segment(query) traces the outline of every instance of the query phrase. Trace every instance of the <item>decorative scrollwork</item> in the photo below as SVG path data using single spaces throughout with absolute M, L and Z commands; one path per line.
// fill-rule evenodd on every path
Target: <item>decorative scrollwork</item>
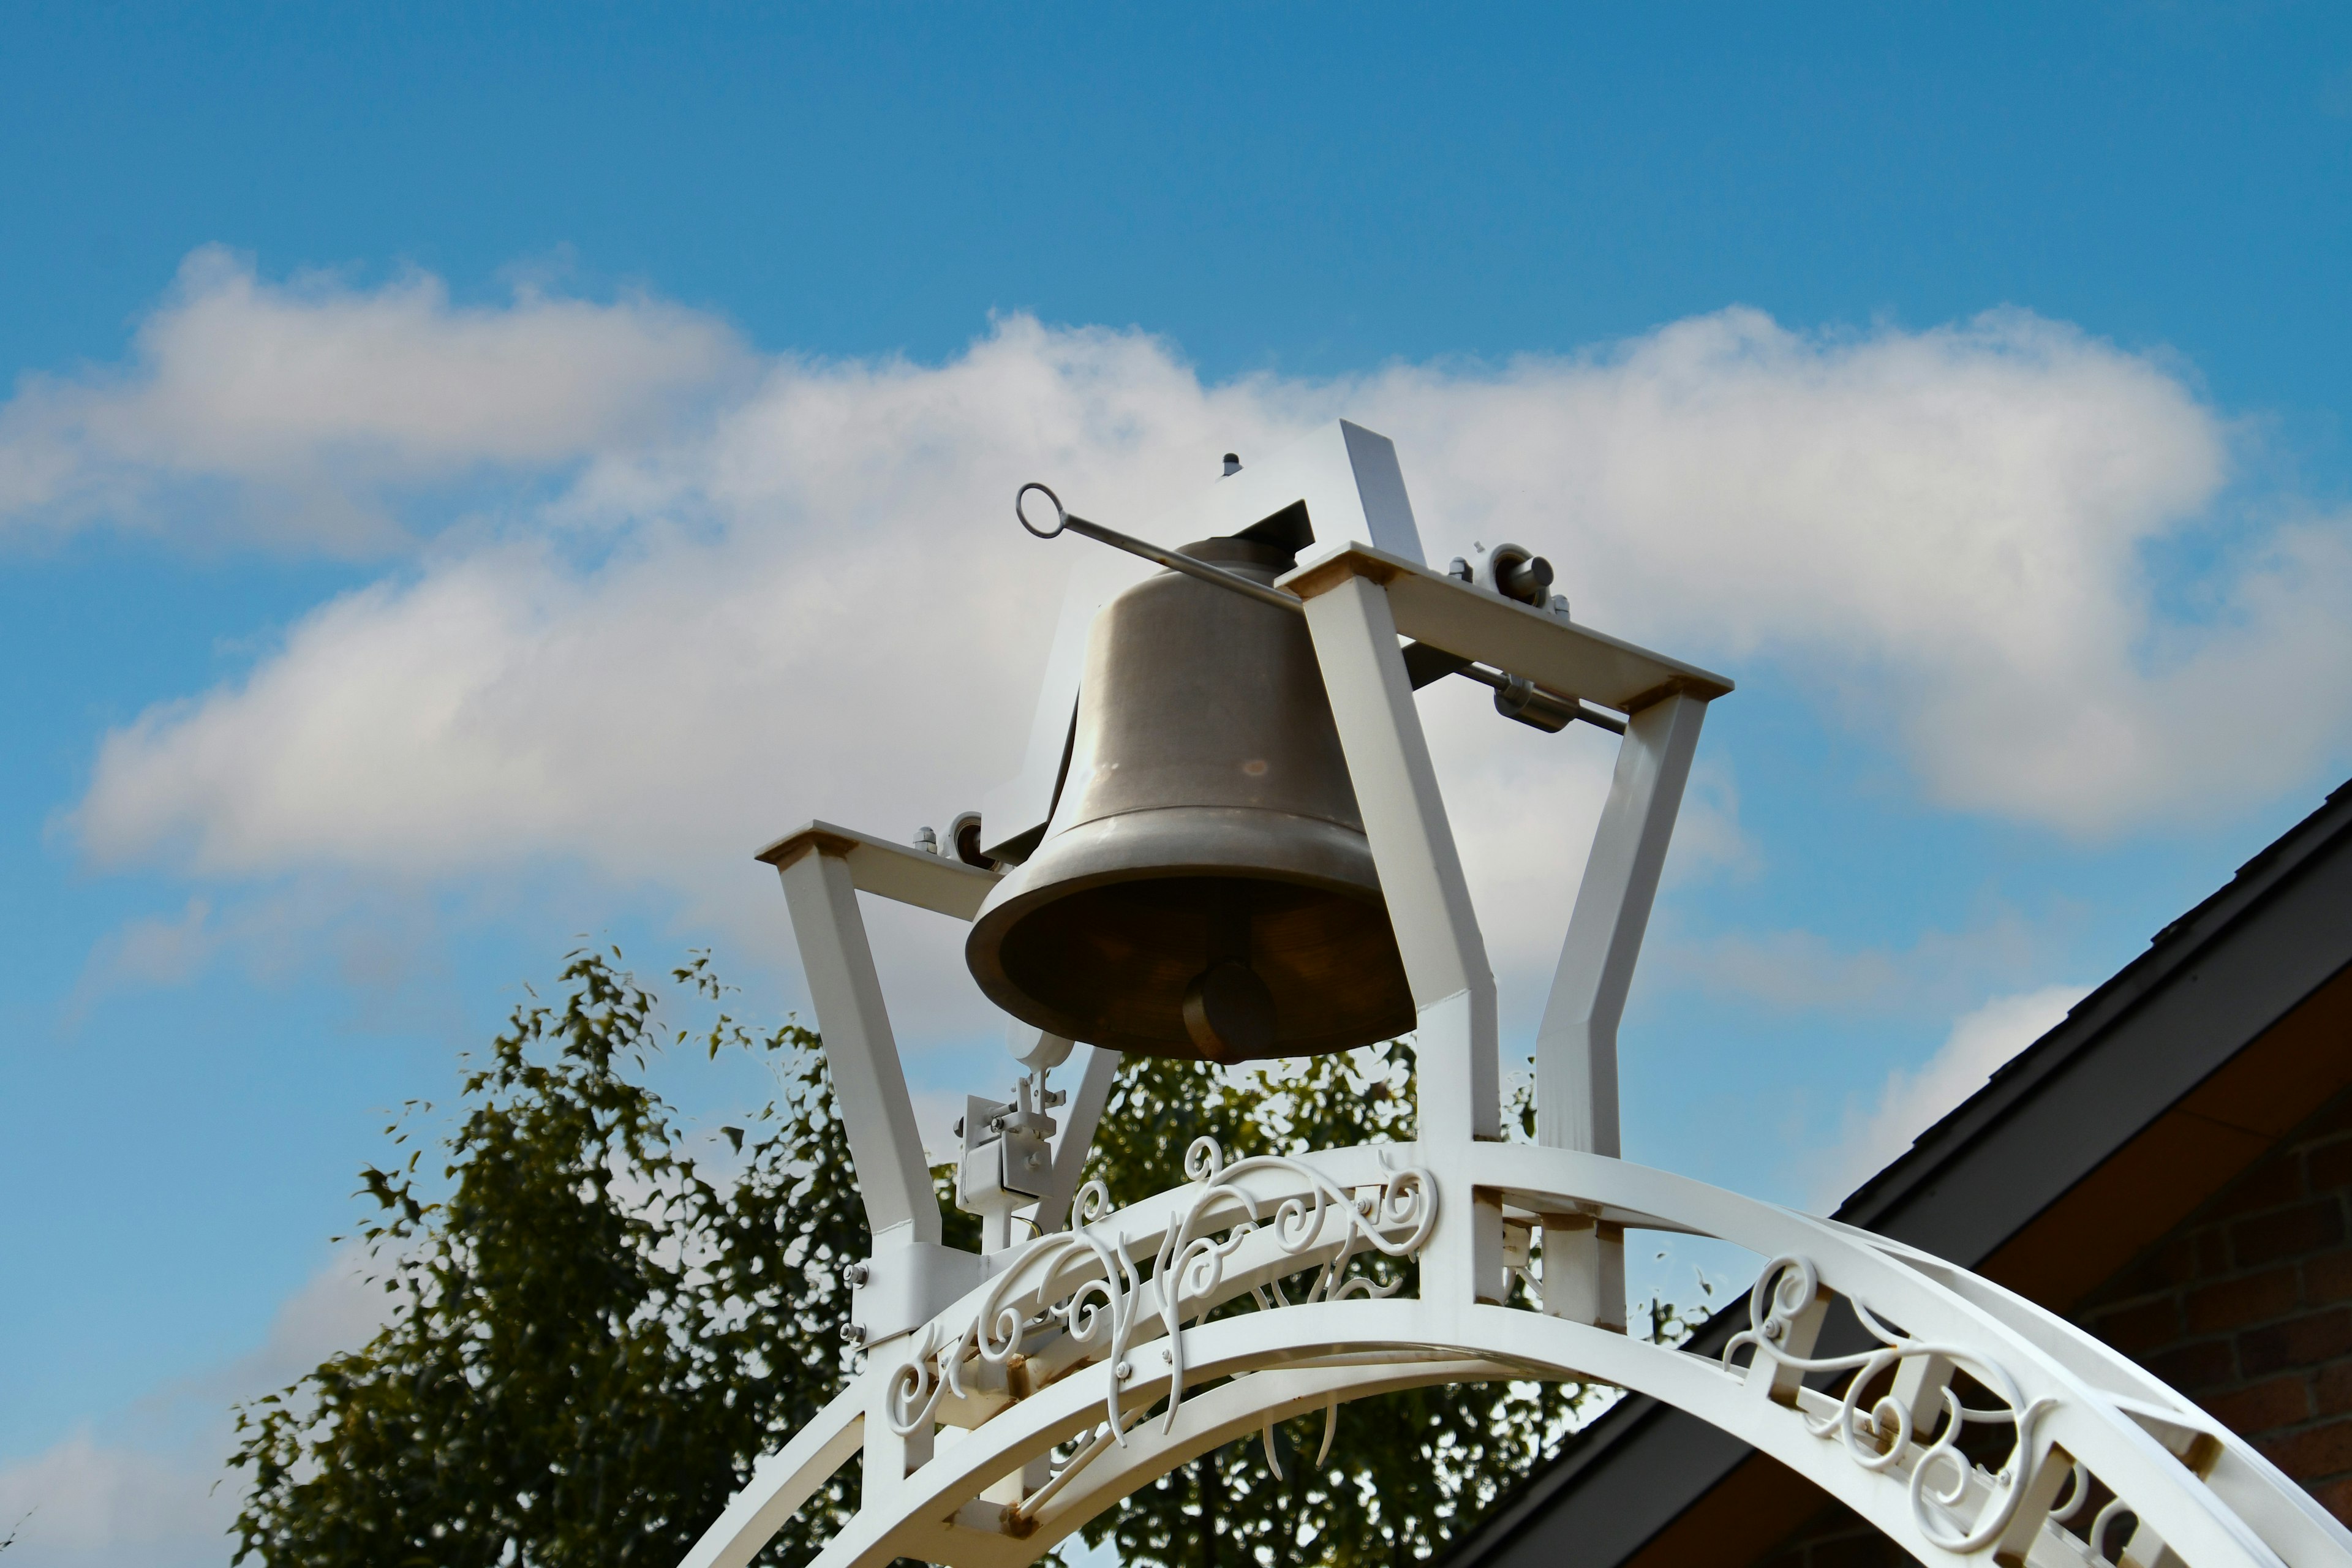
M 2015 1519 L 2030 1479 L 2036 1424 L 2057 1402 L 2047 1397 L 2027 1402 L 2004 1367 L 1964 1347 L 1914 1339 L 1884 1323 L 1858 1299 L 1852 1302 L 1856 1318 L 1879 1343 L 1874 1349 L 1843 1356 L 1811 1358 L 1790 1350 L 1797 1324 L 1821 1297 L 1818 1270 L 1806 1257 L 1784 1254 L 1766 1265 L 1750 1294 L 1750 1328 L 1732 1337 L 1722 1354 L 1726 1366 L 1742 1347 L 1795 1373 L 1850 1373 L 1836 1413 L 1822 1418 L 1804 1417 L 1815 1436 L 1839 1436 L 1851 1459 L 1875 1473 L 1909 1461 L 1908 1494 L 1915 1523 L 1929 1542 L 1957 1554 L 1977 1552 L 1997 1541 Z M 1957 1445 L 1968 1424 L 2011 1424 L 2014 1439 L 2008 1461 L 1992 1481 L 1992 1495 L 1971 1528 L 1956 1533 L 1946 1521 L 1965 1503 L 1975 1467 Z M 1862 1393 L 1888 1370 L 1913 1362 L 1946 1369 L 1932 1391 L 1941 1406 L 1928 1432 L 1916 1431 L 1913 1409 L 1889 1391 L 1863 1410 Z M 1965 1371 L 2003 1404 L 2000 1409 L 1968 1408 L 1948 1384 L 1948 1368 Z M 2084 1495 L 2085 1478 L 2075 1476 L 2064 1512 L 2072 1513 Z
M 1202 1135 L 1187 1149 L 1184 1170 L 1197 1190 L 1178 1222 L 1169 1226 L 1155 1269 L 1171 1360 L 1171 1390 L 1163 1430 L 1171 1431 L 1182 1401 L 1184 1380 L 1181 1327 L 1187 1300 L 1206 1304 L 1222 1282 L 1223 1262 L 1249 1233 L 1261 1228 L 1257 1201 L 1235 1183 L 1255 1172 L 1276 1171 L 1298 1180 L 1309 1195 L 1285 1198 L 1266 1226 L 1282 1252 L 1296 1255 L 1316 1245 L 1329 1217 L 1339 1216 L 1346 1228 L 1338 1250 L 1322 1264 L 1302 1301 L 1339 1301 L 1356 1296 L 1378 1298 L 1393 1294 L 1401 1281 L 1382 1288 L 1368 1278 L 1345 1272 L 1361 1244 L 1392 1259 L 1411 1257 L 1424 1245 L 1435 1219 L 1435 1188 L 1427 1173 L 1415 1167 L 1391 1173 L 1379 1189 L 1360 1200 L 1309 1167 L 1282 1156 L 1252 1156 L 1226 1165 L 1217 1142 Z M 1204 1218 L 1226 1201 L 1238 1203 L 1248 1215 L 1220 1241 L 1202 1233 Z M 1252 1290 L 1262 1308 L 1291 1305 L 1275 1281 Z M 1402 1237 L 1391 1239 L 1384 1228 L 1409 1227 Z
M 908 1436 L 931 1423 L 945 1394 L 965 1397 L 969 1364 L 1007 1365 L 1034 1333 L 1055 1328 L 1106 1365 L 1105 1417 L 1055 1468 L 1054 1489 L 1108 1444 L 1126 1442 L 1120 1393 L 1135 1377 L 1132 1352 L 1146 1279 L 1153 1284 L 1170 1384 L 1165 1423 L 1171 1431 L 1185 1392 L 1183 1324 L 1221 1300 L 1227 1261 L 1251 1234 L 1265 1230 L 1282 1252 L 1294 1255 L 1338 1243 L 1318 1269 L 1300 1302 L 1386 1297 L 1400 1287 L 1349 1271 L 1353 1259 L 1375 1254 L 1396 1259 L 1412 1257 L 1425 1244 L 1437 1214 L 1434 1183 L 1414 1167 L 1388 1173 L 1380 1186 L 1350 1193 L 1299 1161 L 1259 1155 L 1227 1163 L 1216 1141 L 1202 1136 L 1187 1148 L 1183 1168 L 1192 1186 L 1182 1191 L 1147 1271 L 1135 1258 L 1129 1236 L 1103 1224 L 1112 1209 L 1102 1183 L 1088 1182 L 1075 1198 L 1072 1229 L 1039 1238 L 1023 1267 L 1000 1272 L 961 1332 L 950 1341 L 934 1322 L 914 1341 L 891 1381 L 887 1414 L 894 1430 Z M 1065 1279 L 1075 1263 L 1087 1276 L 1066 1297 L 1025 1305 L 1013 1298 L 1016 1280 Z M 1277 1172 L 1301 1188 L 1265 1215 L 1245 1178 Z M 1250 1290 L 1262 1309 L 1291 1306 L 1278 1281 L 1253 1284 Z M 1344 1228 L 1336 1238 L 1325 1234 L 1334 1220 Z

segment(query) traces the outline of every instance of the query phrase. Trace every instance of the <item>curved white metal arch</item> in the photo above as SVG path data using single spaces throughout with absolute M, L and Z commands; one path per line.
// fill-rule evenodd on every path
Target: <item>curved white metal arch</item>
M 2122 1500 L 2137 1523 L 2132 1557 L 2151 1563 L 2164 1551 L 2194 1566 L 2352 1563 L 2352 1536 L 2245 1443 L 2143 1371 L 2061 1320 L 1949 1264 L 1856 1230 L 1664 1173 L 1565 1150 L 1478 1144 L 1441 1188 L 1407 1145 L 1362 1147 L 1281 1161 L 1247 1161 L 1016 1250 L 995 1279 L 914 1334 L 877 1348 L 851 1388 L 769 1463 L 687 1560 L 686 1568 L 740 1568 L 867 1436 L 891 1425 L 964 1428 L 898 1479 L 869 1473 L 866 1505 L 818 1558 L 819 1568 L 876 1568 L 903 1555 L 975 1568 L 1018 1568 L 1157 1475 L 1237 1436 L 1343 1401 L 1430 1383 L 1526 1378 L 1595 1381 L 1645 1394 L 1709 1421 L 1813 1480 L 1925 1563 L 2090 1563 L 2087 1513 L 2070 1529 L 2048 1517 L 2080 1468 Z M 1434 1213 L 1492 1193 L 1515 1208 L 1709 1235 L 1793 1264 L 1759 1293 L 1758 1330 L 1780 1340 L 1758 1363 L 1738 1367 L 1544 1312 L 1471 1301 L 1440 1288 L 1421 1298 L 1363 1299 L 1346 1259 L 1429 1234 Z M 1802 1386 L 1786 1360 L 1803 1357 L 1829 1291 L 1901 1328 L 1881 1359 L 1923 1418 L 1894 1443 L 1902 1421 Z M 2015 1404 L 2026 1462 L 1990 1476 L 1927 1439 L 1953 1363 Z M 1322 1269 L 1318 1300 L 1200 1321 L 1213 1308 L 1309 1269 Z M 1043 1474 L 1056 1446 L 1082 1444 L 1095 1437 L 1058 1479 Z M 1163 1288 L 1185 1278 L 1171 1337 Z M 1822 1296 L 1788 1287 L 1801 1273 L 1818 1280 Z
M 1211 1154 L 1189 1185 L 982 1258 L 940 1245 L 908 1100 L 855 899 L 859 889 L 968 920 L 993 874 L 818 824 L 774 846 L 858 1163 L 882 1171 L 867 1195 L 876 1254 L 856 1270 L 856 1321 L 873 1337 L 866 1367 L 824 1413 L 768 1461 L 687 1558 L 683 1568 L 740 1568 L 851 1455 L 863 1454 L 862 1507 L 818 1559 L 822 1568 L 867 1568 L 903 1554 L 970 1568 L 1015 1568 L 1155 1475 L 1237 1434 L 1333 1402 L 1429 1382 L 1509 1376 L 1599 1381 L 1645 1393 L 1707 1420 L 1816 1481 L 1927 1563 L 2104 1564 L 2117 1517 L 2134 1521 L 2123 1559 L 2144 1568 L 2253 1564 L 2352 1568 L 2352 1535 L 2244 1443 L 2147 1373 L 2049 1313 L 1950 1264 L 1848 1227 L 1615 1159 L 1615 1032 L 1706 705 L 1731 689 L 1722 679 L 1357 542 L 1307 561 L 1277 584 L 1300 597 L 1417 1009 L 1417 1143 L 1223 1164 Z M 1496 994 L 1399 642 L 1405 636 L 1625 716 L 1624 741 L 1538 1040 L 1540 1148 L 1501 1144 Z M 1717 1237 L 1769 1259 L 1735 1367 L 1622 1333 L 1622 1229 L 1654 1228 Z M 1957 1448 L 1956 1370 L 1991 1394 L 2014 1435 L 2011 1458 L 1989 1475 Z M 1546 1232 L 1542 1311 L 1502 1307 L 1513 1233 Z M 1811 1353 L 1831 1293 L 1852 1302 L 1878 1348 L 1830 1363 Z M 1420 1296 L 1388 1299 L 1349 1264 L 1369 1252 L 1419 1258 Z M 1034 755 L 1052 777 L 1069 706 L 1048 701 Z M 1843 1372 L 1870 1398 L 1840 1400 L 1806 1383 Z M 1247 1293 L 1267 1310 L 1202 1321 L 1217 1306 Z M 1283 1282 L 1315 1270 L 1302 1304 L 1283 1301 Z

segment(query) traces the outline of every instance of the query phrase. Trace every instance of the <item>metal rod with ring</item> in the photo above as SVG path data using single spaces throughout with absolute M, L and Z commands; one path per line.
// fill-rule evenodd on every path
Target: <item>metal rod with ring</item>
M 1201 581 L 1295 613 L 1304 614 L 1304 604 L 1297 596 L 1070 513 L 1049 485 L 1031 480 L 1016 491 L 1015 514 L 1025 531 L 1041 540 L 1052 540 L 1065 531 L 1073 531 Z M 1515 677 L 1471 664 L 1451 671 L 1497 691 L 1497 711 L 1533 727 L 1554 733 L 1577 719 L 1622 736 L 1624 721 L 1574 699 L 1546 691 Z M 1044 495 L 1054 507 L 1056 517 L 1051 529 L 1040 528 L 1025 515 L 1025 500 L 1032 491 Z
M 1069 513 L 1050 487 L 1032 480 L 1016 492 L 1016 516 L 1024 530 L 1039 539 L 1049 540 L 1068 530 L 1207 583 L 1295 613 L 1304 614 L 1304 603 L 1295 595 Z M 1032 490 L 1044 494 L 1055 507 L 1057 521 L 1051 530 L 1040 530 L 1025 516 L 1024 500 Z

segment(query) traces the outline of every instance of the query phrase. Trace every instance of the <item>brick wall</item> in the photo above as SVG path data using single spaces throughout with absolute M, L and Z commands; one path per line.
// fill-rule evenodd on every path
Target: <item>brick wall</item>
M 2352 1094 L 2332 1102 L 2152 1248 L 2084 1299 L 2072 1312 L 2074 1320 L 2202 1405 L 2313 1492 L 2337 1517 L 2352 1523 Z M 1766 1558 L 1769 1568 L 1865 1568 L 1906 1563 L 1909 1558 L 1841 1506 L 1833 1505 Z
M 2352 1097 L 2329 1105 L 2147 1255 L 2095 1291 L 2074 1314 L 2079 1322 L 2148 1368 L 2255 1445 L 2341 1519 L 2352 1520 L 2352 1246 L 2347 1246 L 2347 1204 L 2352 1204 Z

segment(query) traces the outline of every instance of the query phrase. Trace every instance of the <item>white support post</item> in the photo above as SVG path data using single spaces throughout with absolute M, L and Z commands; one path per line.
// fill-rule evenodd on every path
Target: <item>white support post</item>
M 1543 1273 L 1540 1308 L 1545 1313 L 1619 1332 L 1625 1331 L 1626 1307 L 1623 1260 L 1623 1226 L 1577 1213 L 1542 1215 Z
M 1618 1028 L 1706 706 L 1696 697 L 1676 693 L 1630 714 L 1612 785 L 1579 891 L 1537 1045 L 1538 1142 L 1617 1157 L 1621 1151 L 1617 1047 Z M 1545 1310 L 1622 1332 L 1626 1318 L 1622 1228 L 1565 1216 L 1557 1224 L 1548 1215 L 1544 1229 Z
M 902 1437 L 891 1426 L 893 1380 L 869 1380 L 867 1390 L 869 1404 L 865 1415 L 863 1457 L 859 1507 L 861 1512 L 870 1509 L 889 1510 L 899 1506 L 909 1476 L 933 1458 L 936 1434 L 929 1423 Z
M 1697 697 L 1675 693 L 1630 714 L 1609 795 L 1593 842 L 1539 1031 L 1537 1050 L 1538 1143 L 1620 1157 L 1617 1032 L 1706 707 Z
M 1423 1027 L 1419 1079 L 1420 1140 L 1424 1143 L 1500 1137 L 1496 988 L 1383 589 L 1371 581 L 1351 575 L 1307 600 L 1306 612 L 1351 780 Z
M 1466 1157 L 1473 1141 L 1501 1137 L 1496 992 L 1383 589 L 1372 581 L 1349 575 L 1307 600 L 1307 618 L 1417 1012 L 1417 1140 L 1424 1159 L 1440 1170 Z M 1439 1221 L 1423 1258 L 1423 1299 L 1457 1303 L 1503 1300 L 1507 1291 L 1500 1194 L 1463 1189 Z
M 897 1246 L 941 1242 L 941 1219 L 848 863 L 841 856 L 812 848 L 780 867 L 780 873 L 877 1252 Z
M 1078 1186 L 1094 1134 L 1111 1091 L 1119 1061 L 1119 1052 L 1097 1047 L 1081 1045 L 1078 1049 L 1086 1054 L 1076 1088 L 1071 1092 L 1054 1146 L 1053 1193 L 1036 1205 L 1033 1217 L 1040 1233 L 1062 1228 Z

